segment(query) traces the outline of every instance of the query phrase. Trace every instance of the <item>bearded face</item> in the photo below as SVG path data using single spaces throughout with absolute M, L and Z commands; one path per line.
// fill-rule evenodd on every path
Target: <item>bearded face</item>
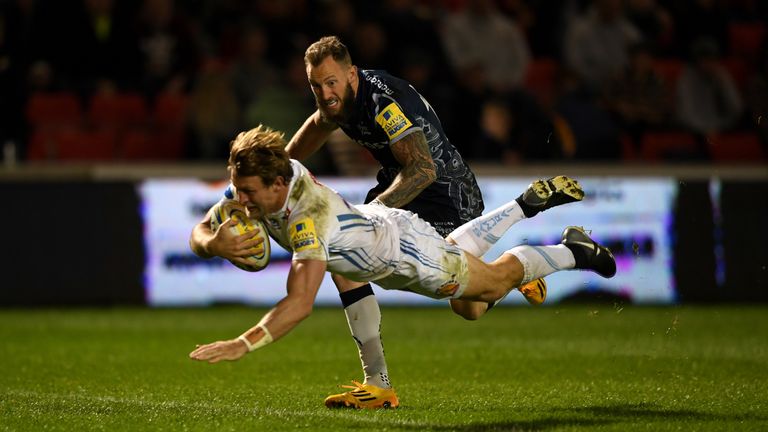
M 343 122 L 351 116 L 355 98 L 353 88 L 348 82 L 340 99 L 338 97 L 334 97 L 329 100 L 322 101 L 315 95 L 316 106 L 323 117 L 335 123 Z
M 343 122 L 350 117 L 353 109 L 355 94 L 355 89 L 352 82 L 357 78 L 357 71 L 354 66 L 337 62 L 329 56 L 316 66 L 308 65 L 307 70 L 308 79 L 315 98 L 316 105 L 322 117 L 335 123 Z

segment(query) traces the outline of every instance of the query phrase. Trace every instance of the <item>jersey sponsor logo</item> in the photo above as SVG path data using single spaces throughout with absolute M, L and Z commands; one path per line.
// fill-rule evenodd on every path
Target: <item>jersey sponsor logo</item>
M 371 85 L 375 86 L 386 94 L 390 96 L 395 92 L 391 89 L 376 76 L 374 75 L 370 75 L 364 71 L 365 80 L 371 83 Z
M 397 104 L 393 102 L 390 104 L 376 116 L 376 121 L 386 133 L 390 140 L 395 138 L 412 126 L 411 122 L 402 112 Z
M 298 221 L 290 227 L 290 240 L 293 251 L 298 252 L 304 250 L 317 248 L 319 245 L 314 225 L 312 219 L 307 218 Z

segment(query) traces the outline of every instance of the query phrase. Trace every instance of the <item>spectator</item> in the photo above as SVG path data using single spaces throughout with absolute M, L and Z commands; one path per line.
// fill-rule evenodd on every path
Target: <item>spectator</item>
M 629 135 L 638 149 L 643 133 L 649 129 L 659 129 L 666 126 L 666 120 L 671 112 L 671 101 L 668 97 L 668 88 L 662 79 L 653 69 L 654 57 L 648 45 L 641 43 L 633 46 L 630 51 L 629 63 L 621 75 L 607 86 L 604 98 L 608 108 L 616 117 L 623 131 Z
M 135 77 L 140 73 L 137 67 L 139 59 L 136 43 L 136 36 L 132 29 L 132 23 L 124 17 L 131 15 L 118 8 L 118 3 L 113 0 L 82 0 L 73 20 L 67 25 L 69 29 L 68 33 L 72 39 L 70 45 L 77 48 L 71 52 L 68 63 L 73 84 L 82 95 L 86 97 L 104 88 L 135 89 L 138 83 Z
M 280 73 L 277 68 L 270 63 L 266 57 L 269 46 L 269 39 L 261 27 L 250 25 L 244 29 L 241 37 L 240 50 L 236 60 L 232 66 L 232 83 L 239 107 L 243 111 L 251 104 L 256 102 L 261 93 L 278 83 Z M 241 128 L 251 127 L 246 124 Z
M 514 121 L 512 112 L 506 102 L 497 98 L 491 98 L 482 105 L 480 132 L 473 148 L 472 159 L 497 163 L 516 164 L 522 160 L 521 154 L 513 149 L 514 145 L 512 134 Z
M 561 43 L 564 33 L 566 13 L 572 0 L 500 0 L 500 7 L 503 12 L 514 19 L 526 36 L 527 41 L 534 58 L 545 57 L 560 57 Z
M 519 0 L 498 0 L 497 4 L 500 12 L 509 17 L 517 24 L 523 34 L 528 35 L 530 30 L 536 22 L 535 10 L 529 1 Z
M 318 11 L 323 11 L 328 2 L 318 2 L 303 0 L 240 0 L 247 4 L 252 4 L 255 9 L 255 18 L 259 19 L 270 41 L 268 56 L 271 63 L 281 67 L 289 64 L 295 52 L 302 51 L 310 42 L 311 37 L 316 33 L 317 22 L 313 19 L 321 14 L 314 14 L 311 8 L 316 7 Z
M 675 41 L 678 47 L 678 57 L 686 57 L 691 51 L 694 43 L 704 38 L 709 38 L 714 44 L 721 55 L 726 54 L 728 47 L 728 15 L 725 7 L 721 0 L 675 0 L 673 10 L 676 33 Z
M 323 13 L 322 18 L 322 26 L 325 30 L 322 35 L 333 34 L 338 36 L 343 40 L 353 41 L 357 15 L 354 7 L 350 0 L 329 0 L 325 8 L 321 9 Z
M 253 20 L 253 16 L 258 16 L 252 8 L 256 7 L 254 2 L 245 2 L 241 0 L 220 0 L 199 2 L 195 15 L 197 23 L 202 33 L 202 42 L 204 51 L 206 55 L 214 56 L 225 61 L 233 61 L 239 54 L 242 41 L 242 32 L 243 24 Z
M 28 87 L 26 83 L 31 65 L 43 58 L 43 38 L 41 32 L 45 27 L 40 24 L 41 16 L 36 2 L 27 0 L 17 0 L 0 4 L 0 96 L 0 142 L 0 146 L 7 141 L 12 141 L 21 147 L 26 137 L 25 120 L 22 107 L 26 104 Z M 23 148 L 17 148 L 17 154 L 21 157 L 24 153 Z M 43 67 L 50 72 L 50 65 L 46 60 Z
M 138 47 L 140 54 L 142 87 L 150 97 L 162 91 L 188 91 L 191 87 L 193 77 L 198 72 L 200 52 L 192 33 L 191 22 L 183 15 L 177 11 L 174 0 L 144 0 L 139 14 L 138 27 Z
M 462 82 L 466 82 L 481 79 L 484 86 L 499 94 L 508 92 L 520 86 L 530 59 L 530 54 L 526 39 L 515 22 L 503 15 L 496 9 L 492 0 L 468 0 L 466 7 L 462 10 L 447 17 L 443 23 L 442 40 L 454 71 Z
M 435 111 L 439 115 L 445 129 L 452 130 L 452 126 L 456 123 L 456 103 L 455 90 L 451 82 L 446 80 L 444 74 L 441 78 L 440 60 L 436 58 L 440 55 L 431 51 L 424 51 L 419 48 L 410 47 L 401 53 L 400 69 L 402 78 L 409 82 L 423 96 L 428 100 Z M 467 151 L 462 154 L 469 154 Z M 454 145 L 459 145 L 458 141 Z
M 750 115 L 750 119 L 754 128 L 758 131 L 764 147 L 768 151 L 768 41 L 763 46 L 761 56 L 755 73 L 750 77 L 746 93 L 746 100 Z
M 250 125 L 264 124 L 282 131 L 289 135 L 293 135 L 311 113 L 314 100 L 311 93 L 307 91 L 307 78 L 303 55 L 295 54 L 289 62 L 284 72 L 275 83 L 262 89 L 259 96 L 245 107 L 244 117 L 246 128 Z M 337 172 L 329 146 L 323 146 L 302 162 L 313 172 L 318 175 L 331 175 Z M 357 151 L 357 143 L 354 147 Z
M 414 64 L 413 59 L 406 58 L 415 52 L 424 53 L 430 57 L 426 61 L 436 70 L 447 70 L 448 62 L 436 27 L 435 8 L 430 8 L 421 3 L 414 0 L 386 0 L 383 5 L 379 21 L 382 25 L 386 34 L 386 38 L 390 47 L 407 47 L 406 50 L 390 50 L 388 53 L 394 64 L 401 68 L 397 70 L 389 71 L 395 74 L 404 75 L 404 63 Z M 448 84 L 451 78 L 450 74 L 434 74 L 430 80 L 438 80 L 440 85 Z M 421 91 L 423 87 L 413 85 Z
M 727 70 L 719 63 L 720 53 L 717 42 L 709 38 L 705 38 L 697 41 L 692 47 L 691 60 L 685 67 L 677 84 L 677 112 L 678 118 L 683 127 L 703 137 L 735 127 L 743 112 L 743 101 L 734 81 Z
M 671 54 L 672 50 L 673 34 L 674 28 L 671 14 L 655 0 L 628 0 L 626 4 L 626 16 L 630 23 L 639 31 L 642 36 L 642 40 L 657 54 Z
M 599 89 L 603 83 L 613 78 L 623 70 L 627 63 L 627 49 L 630 45 L 639 41 L 641 36 L 637 29 L 623 16 L 622 0 L 595 0 L 586 13 L 573 19 L 566 33 L 564 44 L 564 59 L 566 64 L 572 71 L 576 72 L 582 81 L 593 90 Z
M 352 56 L 357 59 L 363 64 L 367 65 L 372 69 L 381 69 L 386 70 L 391 73 L 396 66 L 390 54 L 392 51 L 389 46 L 385 31 L 378 22 L 368 20 L 357 23 L 354 33 L 355 36 L 350 47 Z
M 572 139 L 575 143 L 575 150 L 569 150 L 577 160 L 614 160 L 619 158 L 621 154 L 620 135 L 619 128 L 608 111 L 598 104 L 592 88 L 581 81 L 578 75 L 567 69 L 563 69 L 558 80 L 558 101 L 555 107 L 556 114 L 562 121 L 560 135 L 572 136 Z M 566 133 L 561 129 L 567 129 Z
M 232 89 L 231 72 L 219 64 L 211 63 L 201 72 L 192 91 L 189 111 L 190 115 L 190 135 L 191 141 L 187 150 L 191 157 L 207 160 L 227 158 L 228 153 L 228 145 L 232 135 L 241 128 L 240 113 L 236 96 Z
M 518 164 L 524 161 L 543 160 L 549 161 L 562 157 L 562 151 L 559 138 L 554 132 L 553 122 L 548 117 L 539 107 L 529 94 L 521 91 L 513 93 L 505 98 L 492 98 L 484 103 L 481 111 L 480 132 L 475 142 L 473 155 L 475 159 L 499 162 L 506 164 Z
M 563 145 L 559 136 L 555 131 L 554 120 L 549 110 L 543 109 L 532 95 L 525 91 L 517 91 L 509 95 L 507 99 L 514 117 L 514 126 L 513 133 L 515 148 L 526 161 L 550 161 L 564 157 Z

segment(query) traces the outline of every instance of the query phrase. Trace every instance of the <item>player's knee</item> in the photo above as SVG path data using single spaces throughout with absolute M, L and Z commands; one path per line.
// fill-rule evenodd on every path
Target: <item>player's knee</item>
M 473 321 L 479 319 L 482 314 L 474 311 L 453 311 L 457 314 L 466 320 Z
M 338 289 L 339 293 L 342 293 L 356 289 L 366 285 L 366 283 L 356 282 L 357 281 L 352 281 L 340 275 L 336 274 L 331 275 L 333 281 Z
M 457 304 L 453 303 L 451 305 L 453 312 L 458 315 L 467 320 L 473 321 L 479 319 L 485 312 L 487 308 L 487 305 L 481 303 L 474 302 L 470 303 L 461 303 Z

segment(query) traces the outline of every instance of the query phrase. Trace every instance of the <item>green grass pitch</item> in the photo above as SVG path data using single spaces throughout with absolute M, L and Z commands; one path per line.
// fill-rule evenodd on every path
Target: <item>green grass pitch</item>
M 445 308 L 383 308 L 383 332 L 391 378 L 401 400 L 400 409 L 375 411 L 327 410 L 322 403 L 325 395 L 339 391 L 338 385 L 361 378 L 359 360 L 341 308 L 317 308 L 311 317 L 281 341 L 257 351 L 238 362 L 212 365 L 190 361 L 187 356 L 196 344 L 235 337 L 258 320 L 265 310 L 233 307 L 187 309 L 0 310 L 0 430 L 121 431 L 161 430 L 240 431 L 326 430 L 483 431 L 510 430 L 672 430 L 695 431 L 768 430 L 768 307 L 741 306 L 651 308 L 609 305 L 557 305 L 545 307 L 500 307 L 477 322 L 465 322 Z

